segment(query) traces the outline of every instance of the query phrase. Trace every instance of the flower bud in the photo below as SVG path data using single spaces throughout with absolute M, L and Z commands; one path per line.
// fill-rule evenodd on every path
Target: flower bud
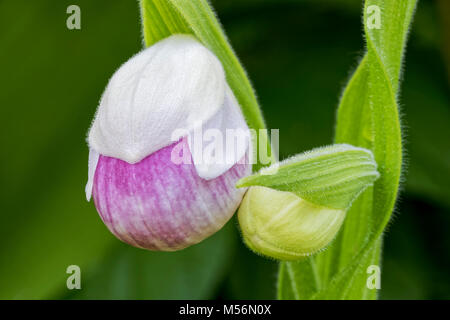
M 175 35 L 159 42 L 134 56 L 117 70 L 107 85 L 88 135 L 88 142 L 90 149 L 88 182 L 86 186 L 86 194 L 88 201 L 92 195 L 100 217 L 112 233 L 121 240 L 134 246 L 151 250 L 175 251 L 199 242 L 217 231 L 229 220 L 240 204 L 246 189 L 238 189 L 234 186 L 238 180 L 251 172 L 249 155 L 250 140 L 246 139 L 240 147 L 227 149 L 227 159 L 213 157 L 225 143 L 211 149 L 211 143 L 197 145 L 196 132 L 213 129 L 223 137 L 228 129 L 248 130 L 238 103 L 225 79 L 225 74 L 221 64 L 214 54 L 192 37 L 185 35 Z
M 238 212 L 240 226 L 244 236 L 245 243 L 254 251 L 270 257 L 282 260 L 294 260 L 311 254 L 323 248 L 333 239 L 340 228 L 345 217 L 345 210 L 328 208 L 320 205 L 316 205 L 289 192 L 280 191 L 264 187 L 254 186 L 249 189 L 242 202 Z
M 333 146 L 314 150 L 308 153 L 300 155 L 269 168 L 263 169 L 260 173 L 241 179 L 237 186 L 250 187 L 245 195 L 238 212 L 238 218 L 244 240 L 248 247 L 256 252 L 269 257 L 282 260 L 294 260 L 311 255 L 324 248 L 333 240 L 340 228 L 345 218 L 346 212 L 358 195 L 374 182 L 379 176 L 372 153 L 368 150 L 347 145 L 333 145 Z

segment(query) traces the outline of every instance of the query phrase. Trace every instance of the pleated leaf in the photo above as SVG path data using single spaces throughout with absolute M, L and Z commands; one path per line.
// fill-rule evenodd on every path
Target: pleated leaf
M 262 186 L 281 191 L 291 192 L 315 204 L 324 206 L 329 208 L 346 210 L 361 192 L 374 182 L 379 176 L 372 153 L 368 150 L 344 144 L 338 144 L 327 147 L 320 148 L 295 156 L 269 168 L 265 168 L 255 175 L 242 178 L 238 183 L 238 187 Z

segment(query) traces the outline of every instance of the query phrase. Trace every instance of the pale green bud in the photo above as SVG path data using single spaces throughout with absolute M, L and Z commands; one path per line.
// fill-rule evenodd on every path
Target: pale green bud
M 338 231 L 345 217 L 345 210 L 339 209 L 332 209 L 312 203 L 301 198 L 290 192 L 285 192 L 263 187 L 254 186 L 248 190 L 239 210 L 238 216 L 240 225 L 246 244 L 254 251 L 270 257 L 282 260 L 294 260 L 311 254 L 326 246 L 334 237 Z
M 241 179 L 238 183 L 238 187 L 250 187 L 245 196 L 238 213 L 238 217 L 244 241 L 252 250 L 263 255 L 282 260 L 294 260 L 314 254 L 327 246 L 337 234 L 353 201 L 369 186 L 379 177 L 372 153 L 368 150 L 347 145 L 334 145 L 329 147 L 317 149 L 282 162 L 275 167 L 266 169 L 257 174 Z

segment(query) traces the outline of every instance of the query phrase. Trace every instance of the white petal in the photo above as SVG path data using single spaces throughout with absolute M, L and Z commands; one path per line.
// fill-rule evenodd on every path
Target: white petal
M 136 55 L 119 68 L 110 80 L 103 95 L 88 137 L 89 146 L 100 154 L 121 159 L 130 163 L 138 162 L 150 154 L 172 143 L 171 135 L 175 129 L 185 129 L 191 131 L 211 118 L 223 104 L 226 81 L 222 65 L 215 55 L 191 36 L 185 35 L 174 35 L 159 42 Z
M 88 180 L 85 189 L 86 197 L 87 201 L 90 201 L 92 195 L 92 191 L 95 174 L 100 154 L 93 149 L 91 147 L 89 151 L 88 170 Z
M 190 133 L 188 139 L 189 146 L 194 164 L 197 172 L 200 177 L 207 180 L 213 179 L 223 174 L 244 157 L 249 148 L 251 141 L 250 131 L 243 116 L 238 103 L 232 91 L 227 84 L 226 88 L 224 104 L 220 110 L 210 120 L 206 122 L 199 128 Z M 246 161 L 250 161 L 249 157 Z M 204 141 L 209 139 L 211 141 Z

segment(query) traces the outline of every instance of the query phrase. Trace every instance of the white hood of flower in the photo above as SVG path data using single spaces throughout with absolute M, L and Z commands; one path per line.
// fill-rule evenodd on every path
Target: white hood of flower
M 228 156 L 236 161 L 224 163 L 205 163 L 203 156 L 209 146 L 205 143 L 201 149 L 192 147 L 192 137 L 195 130 L 213 128 L 219 129 L 225 135 L 226 130 L 239 128 L 249 131 L 238 103 L 227 83 L 222 65 L 213 53 L 190 35 L 173 35 L 140 52 L 125 63 L 114 73 L 104 92 L 88 135 L 88 143 L 90 148 L 89 179 L 86 191 L 89 198 L 99 154 L 120 159 L 132 164 L 140 161 L 149 155 L 175 142 L 173 134 L 175 130 L 184 130 L 189 137 L 191 151 L 194 164 L 200 177 L 207 179 L 212 179 L 224 173 L 245 155 L 251 140 L 249 138 L 245 148 L 235 148 Z

